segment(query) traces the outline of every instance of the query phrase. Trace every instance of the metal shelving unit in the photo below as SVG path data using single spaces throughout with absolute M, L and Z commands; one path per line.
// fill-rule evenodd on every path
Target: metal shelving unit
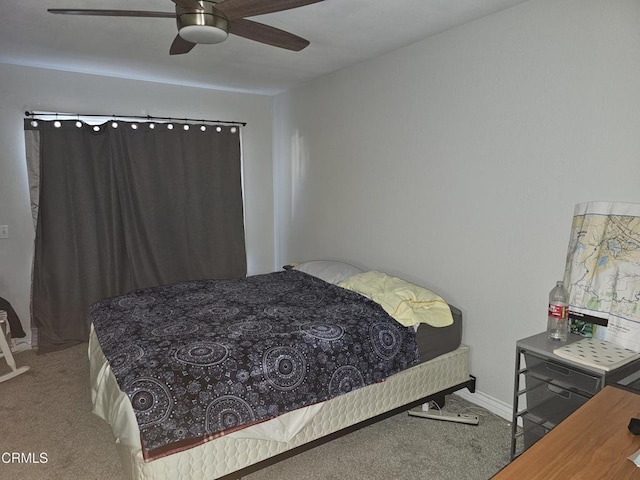
M 514 387 L 511 448 L 511 460 L 515 458 L 547 433 L 591 398 L 607 384 L 614 383 L 640 371 L 640 360 L 636 360 L 611 371 L 607 371 L 580 364 L 554 354 L 553 350 L 560 346 L 580 340 L 581 336 L 570 334 L 566 343 L 550 340 L 545 332 L 520 340 L 516 344 L 516 357 Z

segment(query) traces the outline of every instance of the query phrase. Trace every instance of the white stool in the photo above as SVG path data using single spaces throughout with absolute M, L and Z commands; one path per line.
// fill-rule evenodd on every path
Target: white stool
M 6 311 L 0 311 L 0 358 L 4 357 L 8 365 L 12 371 L 4 375 L 0 376 L 0 383 L 17 376 L 29 370 L 29 366 L 17 367 L 10 348 L 7 341 L 6 330 Z

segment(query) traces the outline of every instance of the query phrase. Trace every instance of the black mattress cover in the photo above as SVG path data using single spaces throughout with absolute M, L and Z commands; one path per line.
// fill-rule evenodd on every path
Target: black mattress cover
M 456 349 L 460 346 L 462 337 L 462 312 L 454 306 L 450 305 L 451 310 L 454 322 L 452 325 L 445 327 L 433 327 L 427 324 L 420 324 L 416 334 L 416 340 L 420 354 L 420 363 L 425 362 Z

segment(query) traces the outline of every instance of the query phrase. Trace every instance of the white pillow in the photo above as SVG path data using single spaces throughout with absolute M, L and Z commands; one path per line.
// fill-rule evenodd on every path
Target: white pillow
M 316 277 L 333 284 L 337 284 L 356 274 L 362 273 L 362 270 L 352 265 L 342 262 L 336 261 L 316 260 L 293 265 L 293 269 L 298 270 Z

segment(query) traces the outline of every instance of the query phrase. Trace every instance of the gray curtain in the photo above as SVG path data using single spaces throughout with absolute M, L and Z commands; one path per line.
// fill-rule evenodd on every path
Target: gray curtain
M 38 350 L 44 352 L 64 348 L 87 340 L 90 329 L 88 307 L 99 299 L 150 286 L 207 278 L 232 278 L 246 275 L 240 139 L 239 128 L 223 127 L 222 131 L 178 128 L 171 130 L 165 125 L 156 124 L 154 129 L 143 123 L 134 130 L 128 122 L 120 122 L 117 129 L 106 123 L 96 131 L 89 124 L 78 128 L 75 121 L 62 121 L 57 129 L 51 121 L 39 121 L 37 127 L 25 119 L 26 142 L 39 142 L 38 146 L 28 146 L 26 150 L 39 153 L 39 183 L 32 293 L 32 324 L 36 331 Z M 28 134 L 35 129 L 40 135 Z

